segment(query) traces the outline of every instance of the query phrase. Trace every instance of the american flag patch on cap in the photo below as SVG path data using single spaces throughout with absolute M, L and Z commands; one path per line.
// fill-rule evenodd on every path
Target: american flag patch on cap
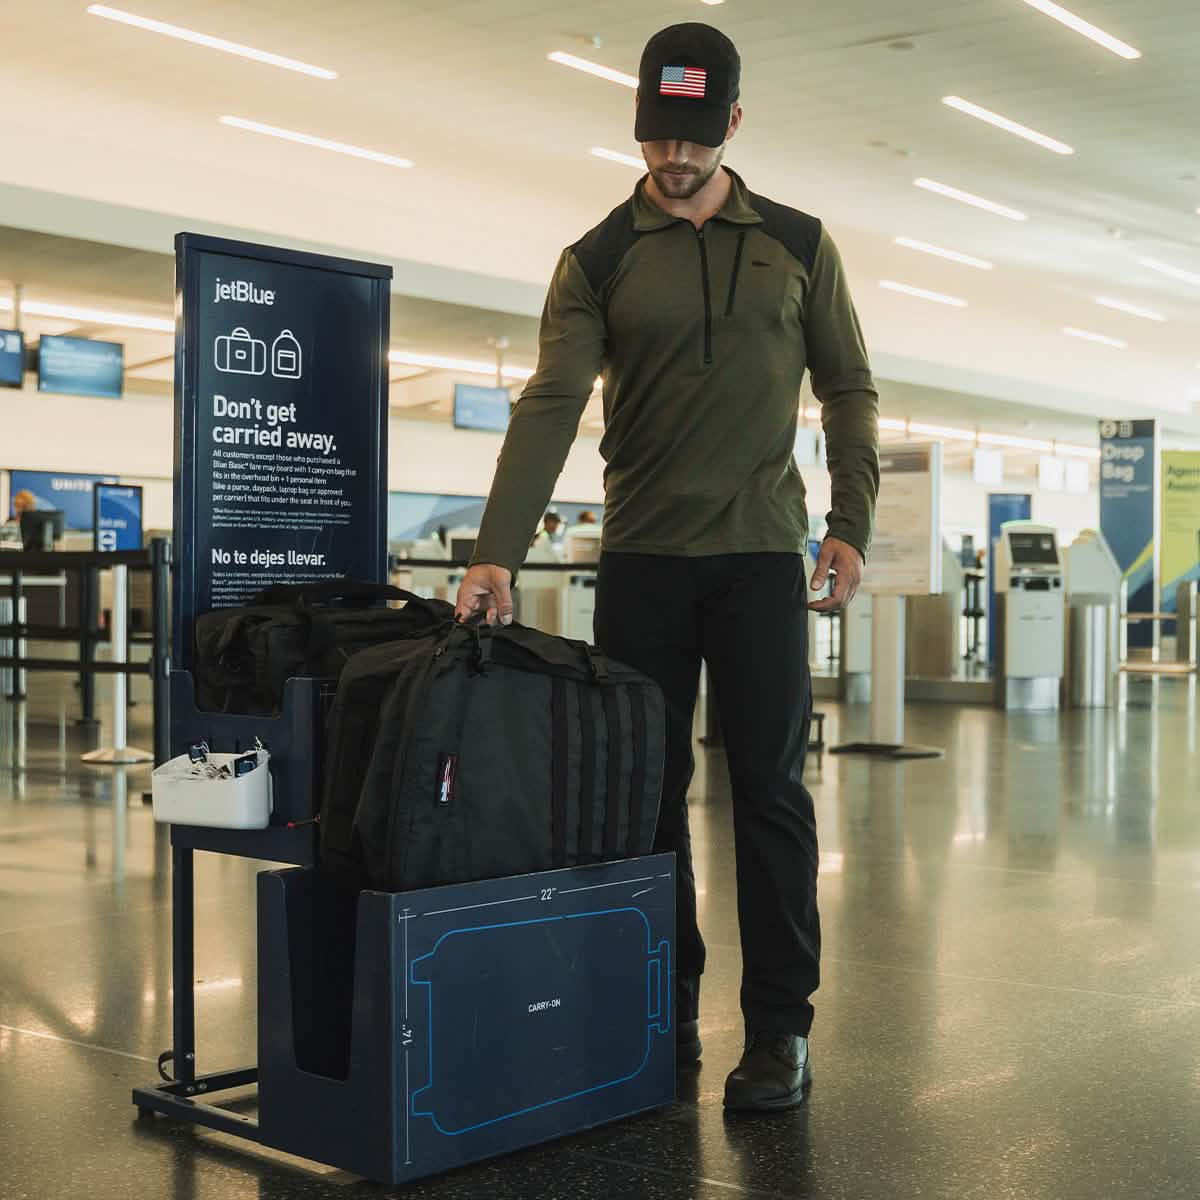
M 666 96 L 675 96 L 704 99 L 706 91 L 706 69 L 701 67 L 663 66 L 660 84 L 660 94 Z

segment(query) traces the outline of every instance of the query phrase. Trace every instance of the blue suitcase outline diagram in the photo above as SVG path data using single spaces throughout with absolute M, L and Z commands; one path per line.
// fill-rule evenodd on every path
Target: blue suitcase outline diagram
M 651 944 L 653 936 L 649 921 L 641 908 L 626 907 L 450 930 L 440 936 L 430 951 L 413 960 L 409 968 L 409 977 L 412 984 L 427 990 L 428 1037 L 428 1083 L 411 1094 L 410 1117 L 427 1117 L 441 1135 L 456 1137 L 626 1083 L 638 1077 L 649 1063 L 655 1035 L 664 1036 L 671 1032 L 671 943 L 665 938 L 655 947 Z M 418 965 L 435 957 L 444 941 L 452 937 L 501 929 L 539 925 L 613 915 L 622 913 L 635 913 L 646 927 L 647 959 L 647 1013 L 646 1052 L 639 1067 L 628 1075 L 563 1096 L 554 1098 L 459 1129 L 448 1130 L 443 1127 L 432 1109 L 418 1107 L 418 1098 L 434 1089 L 433 1034 L 433 982 L 415 978 Z

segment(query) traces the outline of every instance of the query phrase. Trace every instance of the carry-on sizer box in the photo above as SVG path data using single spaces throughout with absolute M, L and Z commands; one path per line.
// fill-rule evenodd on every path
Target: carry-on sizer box
M 259 875 L 259 1141 L 391 1185 L 431 1175 L 675 1102 L 674 969 L 675 888 L 673 854 L 631 860 L 405 893 L 339 892 L 311 869 L 288 869 Z

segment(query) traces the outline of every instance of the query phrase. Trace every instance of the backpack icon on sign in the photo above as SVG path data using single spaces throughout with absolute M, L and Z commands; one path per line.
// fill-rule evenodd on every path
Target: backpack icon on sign
M 271 347 L 271 372 L 275 377 L 297 379 L 302 375 L 302 354 L 300 344 L 290 330 L 285 330 L 278 335 Z

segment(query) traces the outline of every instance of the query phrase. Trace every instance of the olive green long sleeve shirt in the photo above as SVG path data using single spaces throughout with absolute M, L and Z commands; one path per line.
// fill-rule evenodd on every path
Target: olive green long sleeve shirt
M 807 543 L 805 487 L 794 460 L 800 386 L 807 368 L 820 403 L 833 491 L 827 531 L 868 555 L 879 481 L 877 397 L 861 331 L 836 247 L 818 220 L 749 192 L 732 171 L 733 186 L 726 204 L 702 229 L 661 209 L 645 195 L 644 186 L 559 258 L 541 321 L 539 364 L 514 409 L 475 550 L 474 562 L 499 564 L 517 573 L 564 464 L 598 374 L 603 376 L 605 430 L 600 449 L 606 465 L 602 545 L 605 550 L 685 557 L 763 551 L 797 552 Z

